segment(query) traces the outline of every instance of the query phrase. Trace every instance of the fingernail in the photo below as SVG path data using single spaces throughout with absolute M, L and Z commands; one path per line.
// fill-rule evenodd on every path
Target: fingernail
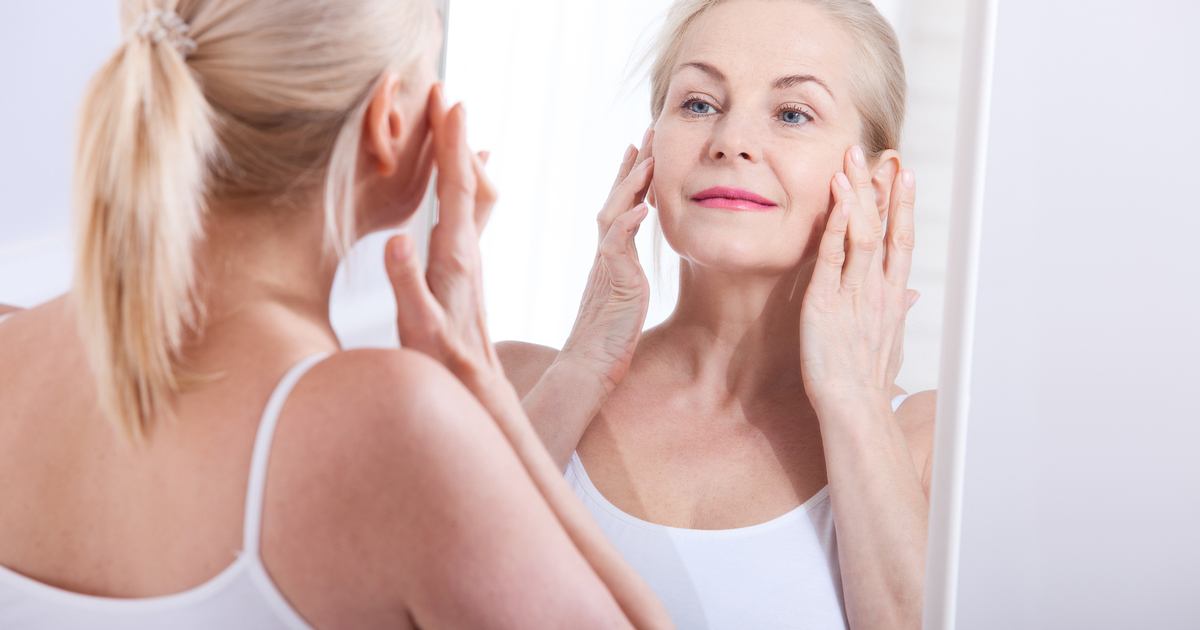
M 903 183 L 907 188 L 912 189 L 915 185 L 915 176 L 914 172 L 910 169 L 906 169 L 901 173 Z
M 654 157 L 650 157 L 646 159 L 640 164 L 639 164 L 636 170 L 642 170 L 646 168 L 654 161 Z
M 631 160 L 635 156 L 637 151 L 637 147 L 632 144 L 628 146 L 623 159 L 623 162 L 627 162 Z
M 854 146 L 851 150 L 852 161 L 859 166 L 865 166 L 865 157 L 862 149 L 858 146 Z
M 910 310 L 917 302 L 921 296 L 920 292 L 915 292 L 911 298 L 910 297 L 910 302 L 909 306 Z
M 850 190 L 851 188 L 850 182 L 844 173 L 839 172 L 834 176 L 839 186 L 844 190 Z
M 647 144 L 651 136 L 653 130 L 652 129 L 647 129 L 643 137 L 641 145 L 643 148 Z
M 485 150 L 480 152 L 480 158 L 484 165 L 486 166 L 490 158 L 490 151 Z
M 850 210 L 850 204 L 849 200 L 842 202 L 842 214 L 844 217 L 848 217 Z

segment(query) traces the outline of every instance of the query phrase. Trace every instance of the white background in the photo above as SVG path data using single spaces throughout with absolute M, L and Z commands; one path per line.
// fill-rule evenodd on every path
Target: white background
M 1200 335 L 1200 278 L 1195 241 L 1200 229 L 1195 153 L 1200 144 L 1200 81 L 1200 4 L 1190 0 L 1115 1 L 1003 0 L 1000 5 L 984 211 L 971 411 L 969 417 L 957 627 L 965 630 L 1200 629 Z
M 630 67 L 656 30 L 668 4 L 667 0 L 451 0 L 448 93 L 467 104 L 473 146 L 493 151 L 489 170 L 502 195 L 482 244 L 492 339 L 518 339 L 559 347 L 569 332 L 595 249 L 595 216 L 604 201 L 625 146 L 639 142 L 649 122 L 647 89 Z M 5 3 L 0 27 L 0 185 L 0 301 L 29 307 L 65 291 L 70 284 L 71 262 L 68 203 L 73 124 L 85 82 L 120 41 L 115 0 L 44 0 Z M 911 391 L 936 387 L 958 61 L 962 21 L 961 0 L 886 0 L 878 5 L 895 22 L 903 43 L 910 84 L 910 112 L 904 147 L 906 162 L 918 171 L 918 246 L 911 285 L 924 295 L 910 316 L 905 367 L 898 382 Z M 367 240 L 347 261 L 331 307 L 334 323 L 346 346 L 395 344 L 392 297 L 380 266 L 384 234 Z M 656 288 L 647 325 L 658 323 L 673 307 L 676 266 L 665 246 L 661 277 L 653 272 L 651 228 L 638 235 L 643 264 Z

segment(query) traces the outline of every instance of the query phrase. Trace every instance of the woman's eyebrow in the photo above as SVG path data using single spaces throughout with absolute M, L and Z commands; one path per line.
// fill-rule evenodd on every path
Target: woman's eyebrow
M 836 101 L 832 92 L 828 86 L 822 80 L 815 76 L 811 75 L 789 75 L 776 80 L 773 87 L 776 89 L 786 89 L 799 84 L 810 82 L 815 83 L 820 86 L 829 94 L 830 98 Z
M 714 67 L 702 62 L 689 62 L 681 65 L 680 70 L 690 67 L 700 70 L 714 79 L 720 82 L 727 82 L 725 75 L 720 71 Z

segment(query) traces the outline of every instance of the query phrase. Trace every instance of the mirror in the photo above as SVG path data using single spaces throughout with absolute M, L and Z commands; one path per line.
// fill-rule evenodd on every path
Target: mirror
M 560 347 L 570 331 L 595 251 L 595 215 L 604 201 L 624 147 L 639 140 L 650 121 L 648 88 L 634 70 L 638 55 L 658 30 L 670 0 L 524 0 L 456 0 L 444 10 L 449 31 L 442 65 L 450 99 L 466 102 L 473 147 L 493 151 L 488 171 L 502 194 L 482 243 L 492 338 Z M 910 88 L 902 148 L 905 163 L 918 174 L 917 245 L 910 285 L 924 295 L 908 318 L 905 364 L 897 383 L 907 391 L 940 390 L 926 589 L 925 628 L 952 628 L 966 407 L 983 155 L 991 61 L 990 46 L 996 0 L 879 0 L 876 5 L 898 30 Z M 0 215 L 0 302 L 30 307 L 67 289 L 71 270 L 67 202 L 74 109 L 96 63 L 115 47 L 119 33 L 113 8 L 106 3 L 26 3 L 19 16 L 0 25 L 5 53 L 0 54 L 0 78 L 14 93 L 39 94 L 44 98 L 0 101 L 3 119 L 23 121 L 0 129 L 0 146 L 29 148 L 0 156 L 0 181 L 8 199 Z M 345 346 L 396 346 L 393 297 L 379 264 L 385 233 L 368 238 L 349 256 L 338 279 L 331 312 Z M 665 246 L 659 272 L 653 261 L 653 229 L 638 234 L 638 247 L 653 289 L 647 327 L 658 324 L 672 311 L 677 290 L 678 258 Z M 428 228 L 431 207 L 408 228 L 418 232 Z M 55 73 L 27 61 L 31 59 L 55 60 Z M 69 50 L 70 63 L 57 63 Z

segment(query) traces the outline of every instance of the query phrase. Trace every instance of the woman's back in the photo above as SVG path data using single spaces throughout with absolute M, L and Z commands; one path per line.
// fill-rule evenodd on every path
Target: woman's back
M 443 367 L 407 351 L 353 351 L 333 354 L 301 379 L 283 407 L 265 479 L 258 602 L 209 600 L 216 611 L 273 610 L 277 621 L 305 619 L 316 626 L 411 627 L 413 618 L 473 627 L 521 625 L 537 618 L 603 619 L 616 608 L 595 594 L 604 590 L 559 526 L 491 420 Z M 0 322 L 0 561 L 19 600 L 0 601 L 0 625 L 34 626 L 39 618 L 15 618 L 40 598 L 67 612 L 82 601 L 87 623 L 104 628 L 104 610 L 116 610 L 123 627 L 156 608 L 184 605 L 182 617 L 206 627 L 196 589 L 210 598 L 237 586 L 214 587 L 244 551 L 243 526 L 252 455 L 260 418 L 278 382 L 299 359 L 329 350 L 334 341 L 320 321 L 308 321 L 279 304 L 263 303 L 209 329 L 191 359 L 196 368 L 225 366 L 218 378 L 180 396 L 176 422 L 159 425 L 143 447 L 129 447 L 100 413 L 73 319 L 71 300 L 65 297 Z M 184 594 L 180 597 L 126 603 L 107 598 L 145 598 Z M 254 619 L 234 614 L 244 626 L 261 627 Z M 105 597 L 86 600 L 71 593 Z
M 0 497 L 0 564 L 64 589 L 105 596 L 138 597 L 164 595 L 192 588 L 223 570 L 241 548 L 241 519 L 255 429 L 272 389 L 289 367 L 287 358 L 271 351 L 229 365 L 230 375 L 197 391 L 180 395 L 178 421 L 158 427 L 144 448 L 130 448 L 98 409 L 92 377 L 80 343 L 69 297 L 59 299 L 6 321 L 0 329 L 0 435 L 0 473 L 5 491 Z

